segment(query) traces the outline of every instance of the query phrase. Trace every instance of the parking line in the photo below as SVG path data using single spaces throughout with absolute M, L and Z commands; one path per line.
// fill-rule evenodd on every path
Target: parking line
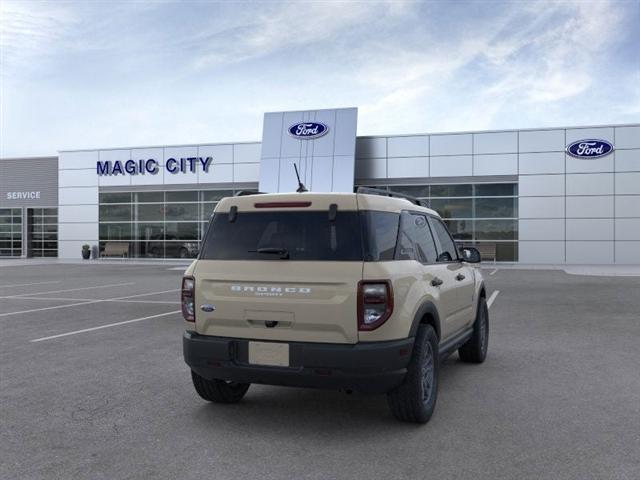
M 56 283 L 60 283 L 60 281 L 46 281 L 44 282 L 39 282 L 22 284 L 4 285 L 0 285 L 0 288 L 9 288 L 25 286 L 39 285 L 46 284 Z
M 156 295 L 158 294 L 176 292 L 181 291 L 178 289 L 174 289 L 163 291 L 146 293 L 127 296 L 121 297 L 117 297 L 113 299 L 109 299 L 112 300 L 120 300 L 125 299 L 136 298 L 146 296 Z
M 32 343 L 44 341 L 88 332 L 112 327 L 136 322 L 171 315 L 176 314 L 182 312 L 179 310 L 169 312 L 125 321 L 108 324 L 90 328 L 74 331 L 56 335 L 30 340 Z
M 115 299 L 111 300 L 107 300 L 107 302 L 122 303 L 130 303 L 153 304 L 164 304 L 173 305 L 180 304 L 180 300 L 170 301 L 164 301 L 142 300 L 118 300 Z
M 130 282 L 126 283 L 112 284 L 93 286 L 91 287 L 82 287 L 70 289 L 66 289 L 54 291 L 36 292 L 24 294 L 5 296 L 0 297 L 0 299 L 4 299 L 20 297 L 26 297 L 32 295 L 46 294 L 55 293 L 60 293 L 74 291 L 87 290 L 92 289 L 113 287 L 120 286 L 125 286 L 134 285 L 136 282 Z
M 499 290 L 495 290 L 491 295 L 487 301 L 487 305 L 489 309 L 490 308 L 498 295 L 500 292 Z
M 67 308 L 81 305 L 85 305 L 102 302 L 102 300 L 95 301 L 85 301 L 77 303 L 56 306 L 46 307 L 40 308 L 14 312 L 0 313 L 0 317 L 4 317 L 14 315 L 44 311 L 56 309 Z
M 498 270 L 499 269 L 494 269 L 489 275 L 493 276 Z
M 108 302 L 115 300 L 124 300 L 138 297 L 179 291 L 177 289 L 167 290 L 168 291 L 153 292 L 122 297 L 118 297 L 111 299 L 106 299 L 88 300 L 70 304 L 53 306 L 14 312 L 0 313 L 0 317 L 15 315 L 26 313 L 31 313 L 56 309 L 59 309 L 91 304 Z M 20 299 L 29 299 L 29 297 L 21 296 Z M 0 297 L 1 298 L 16 298 L 14 297 Z

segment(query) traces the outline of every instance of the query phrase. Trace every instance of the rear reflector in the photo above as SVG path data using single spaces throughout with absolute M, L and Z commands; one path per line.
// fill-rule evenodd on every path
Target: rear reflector
M 312 202 L 308 201 L 295 201 L 291 202 L 263 202 L 255 203 L 254 206 L 256 208 L 292 208 L 307 207 L 311 206 Z

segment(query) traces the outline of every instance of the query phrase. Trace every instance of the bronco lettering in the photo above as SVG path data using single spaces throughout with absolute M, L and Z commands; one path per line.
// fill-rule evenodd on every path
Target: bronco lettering
M 229 288 L 234 292 L 253 292 L 257 294 L 263 294 L 267 293 L 276 294 L 288 293 L 307 294 L 311 294 L 311 288 L 307 287 L 290 287 L 268 286 L 257 286 L 247 285 L 243 286 L 239 285 L 233 285 Z

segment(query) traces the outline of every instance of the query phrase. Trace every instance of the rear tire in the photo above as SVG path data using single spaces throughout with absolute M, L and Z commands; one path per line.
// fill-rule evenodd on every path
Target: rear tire
M 401 385 L 387 394 L 388 404 L 393 414 L 398 420 L 417 423 L 425 423 L 429 421 L 435 408 L 438 390 L 438 374 L 439 370 L 438 339 L 434 329 L 429 325 L 421 325 L 418 330 L 406 377 Z
M 461 347 L 458 350 L 459 356 L 462 361 L 468 363 L 481 363 L 485 361 L 487 355 L 489 336 L 489 317 L 487 304 L 485 298 L 481 297 L 478 304 L 478 308 L 471 338 Z
M 204 378 L 192 371 L 191 374 L 194 387 L 199 396 L 205 400 L 216 403 L 225 403 L 227 404 L 239 402 L 245 395 L 250 385 L 249 383 L 242 383 L 228 382 L 223 380 L 215 379 L 209 380 Z

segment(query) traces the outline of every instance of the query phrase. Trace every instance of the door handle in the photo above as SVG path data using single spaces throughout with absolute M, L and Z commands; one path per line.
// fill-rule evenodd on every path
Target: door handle
M 439 286 L 443 284 L 443 280 L 439 279 L 438 277 L 434 277 L 431 282 L 431 285 L 435 287 Z
M 458 281 L 461 281 L 465 279 L 466 278 L 463 274 L 459 274 L 454 278 Z

